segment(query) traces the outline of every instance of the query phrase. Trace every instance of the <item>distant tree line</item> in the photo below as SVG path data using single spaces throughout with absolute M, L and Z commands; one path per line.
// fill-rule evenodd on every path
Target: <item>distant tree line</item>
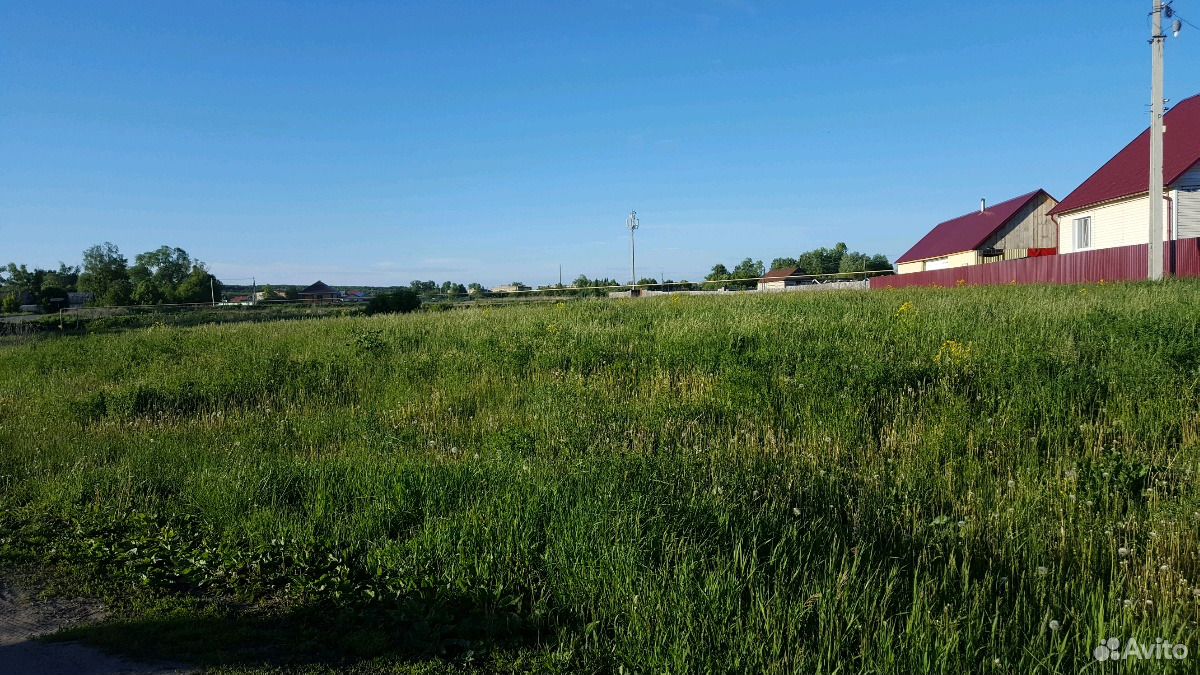
M 204 302 L 222 295 L 223 285 L 207 269 L 204 263 L 189 256 L 182 248 L 166 246 L 136 255 L 131 263 L 112 242 L 86 248 L 79 267 L 60 263 L 58 269 L 32 269 L 11 263 L 0 270 L 0 309 L 6 312 L 17 312 L 22 305 L 39 304 L 45 311 L 68 305 L 70 292 L 87 293 L 93 306 L 140 305 Z M 793 257 L 776 257 L 769 264 L 747 257 L 730 269 L 718 262 L 701 283 L 644 277 L 635 282 L 642 288 L 665 291 L 728 288 L 753 288 L 768 269 L 797 268 L 798 275 L 858 274 L 892 269 L 886 256 L 849 251 L 843 242 L 831 248 L 817 248 Z M 405 311 L 415 299 L 419 304 L 486 298 L 494 295 L 480 283 L 441 282 L 414 280 L 406 287 L 393 287 L 388 298 L 377 303 L 374 311 Z M 607 277 L 591 278 L 581 273 L 569 286 L 560 284 L 538 287 L 538 295 L 601 296 L 629 285 Z M 297 299 L 296 287 L 263 285 L 263 299 Z M 407 293 L 395 295 L 401 289 Z
M 733 289 L 752 289 L 768 270 L 782 268 L 797 268 L 797 275 L 821 275 L 844 274 L 852 278 L 861 273 L 891 270 L 891 264 L 885 255 L 879 254 L 872 255 L 848 250 L 846 243 L 837 243 L 833 248 L 821 247 L 802 253 L 796 257 L 776 257 L 768 267 L 762 261 L 747 257 L 730 269 L 721 263 L 715 264 L 703 282 L 642 277 L 636 281 L 637 286 L 651 290 L 670 291 L 712 289 L 723 287 Z M 427 302 L 475 299 L 505 294 L 494 294 L 479 283 L 464 284 L 448 281 L 442 282 L 413 280 L 407 288 Z M 555 284 L 538 287 L 534 295 L 543 296 L 601 297 L 614 290 L 628 289 L 629 284 L 607 277 L 591 277 L 581 274 L 568 285 Z M 509 285 L 518 287 L 526 285 L 515 281 Z
M 57 270 L 41 269 L 10 263 L 0 273 L 0 295 L 3 299 L 1 308 L 6 312 L 18 311 L 22 305 L 38 304 L 45 310 L 52 310 L 69 305 L 69 294 L 73 292 L 89 294 L 90 304 L 104 306 L 203 302 L 220 296 L 223 286 L 207 269 L 204 263 L 191 257 L 183 248 L 166 246 L 138 254 L 131 264 L 113 243 L 107 243 L 90 246 L 83 252 L 81 266 L 70 266 L 61 262 Z
M 763 276 L 767 271 L 782 268 L 797 268 L 796 275 L 824 275 L 845 274 L 852 277 L 857 273 L 884 271 L 892 269 L 890 261 L 882 254 L 871 255 L 849 250 L 846 244 L 839 242 L 833 248 L 821 247 L 802 253 L 796 257 L 777 257 L 767 266 L 760 260 L 745 258 L 731 270 L 719 262 L 705 278 L 707 287 L 722 286 L 733 288 L 753 288 L 757 284 L 754 280 Z M 719 283 L 734 279 L 741 279 L 746 281 Z

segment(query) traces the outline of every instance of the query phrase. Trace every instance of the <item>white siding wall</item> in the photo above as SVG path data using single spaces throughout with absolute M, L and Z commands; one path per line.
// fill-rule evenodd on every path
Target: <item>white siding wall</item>
M 1200 237 L 1200 164 L 1187 172 L 1172 186 L 1175 190 L 1174 195 L 1178 238 L 1187 238 Z
M 1143 196 L 1059 215 L 1059 253 L 1075 252 L 1074 220 L 1083 217 L 1091 217 L 1091 249 L 1106 248 L 1146 243 L 1148 239 L 1147 227 L 1149 214 L 1149 205 L 1147 197 Z M 1164 203 L 1164 239 L 1167 231 L 1167 205 Z

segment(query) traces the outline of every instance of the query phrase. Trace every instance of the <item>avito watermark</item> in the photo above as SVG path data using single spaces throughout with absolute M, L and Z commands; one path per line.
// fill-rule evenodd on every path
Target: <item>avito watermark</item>
M 1095 648 L 1092 655 L 1099 661 L 1116 661 L 1133 659 L 1154 660 L 1179 660 L 1186 659 L 1189 654 L 1188 645 L 1172 643 L 1160 637 L 1151 642 L 1141 642 L 1132 637 L 1123 643 L 1118 637 L 1110 637 Z

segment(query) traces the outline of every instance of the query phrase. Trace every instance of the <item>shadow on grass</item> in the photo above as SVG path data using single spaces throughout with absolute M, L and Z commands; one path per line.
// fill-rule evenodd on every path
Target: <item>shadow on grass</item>
M 439 664 L 468 667 L 486 663 L 496 656 L 537 651 L 546 628 L 516 614 L 486 610 L 457 603 L 420 608 L 400 603 L 390 605 L 376 604 L 353 606 L 314 605 L 285 608 L 210 607 L 154 610 L 144 618 L 118 620 L 67 630 L 55 636 L 56 640 L 77 640 L 133 658 L 189 663 L 206 667 L 285 667 L 319 671 L 351 669 L 377 661 Z

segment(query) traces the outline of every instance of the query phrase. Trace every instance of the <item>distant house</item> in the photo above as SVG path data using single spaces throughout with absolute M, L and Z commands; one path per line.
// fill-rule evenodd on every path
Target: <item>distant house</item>
M 799 277 L 802 271 L 799 267 L 785 267 L 771 270 L 758 281 L 757 288 L 760 291 L 782 291 L 789 287 L 801 285 L 801 280 Z
M 523 284 L 508 284 L 495 287 L 491 289 L 491 293 L 512 293 L 532 290 L 531 287 Z
M 1044 190 L 1040 189 L 992 206 L 981 203 L 980 210 L 946 221 L 938 225 L 897 260 L 897 273 L 902 274 L 966 266 L 996 261 L 1055 254 L 1058 244 L 1058 226 L 1050 216 L 1058 202 Z
M 1061 201 L 1050 213 L 1058 220 L 1060 252 L 1064 253 L 1149 243 L 1149 237 L 1149 132 L 1148 128 Z M 1164 206 L 1163 241 L 1200 237 L 1200 96 L 1193 96 L 1178 103 L 1164 117 Z
M 341 293 L 319 280 L 313 284 L 298 292 L 299 299 L 303 301 L 316 303 L 323 302 L 337 302 L 341 297 Z
M 342 295 L 342 301 L 350 303 L 367 302 L 370 298 L 366 292 L 361 290 L 347 290 Z

